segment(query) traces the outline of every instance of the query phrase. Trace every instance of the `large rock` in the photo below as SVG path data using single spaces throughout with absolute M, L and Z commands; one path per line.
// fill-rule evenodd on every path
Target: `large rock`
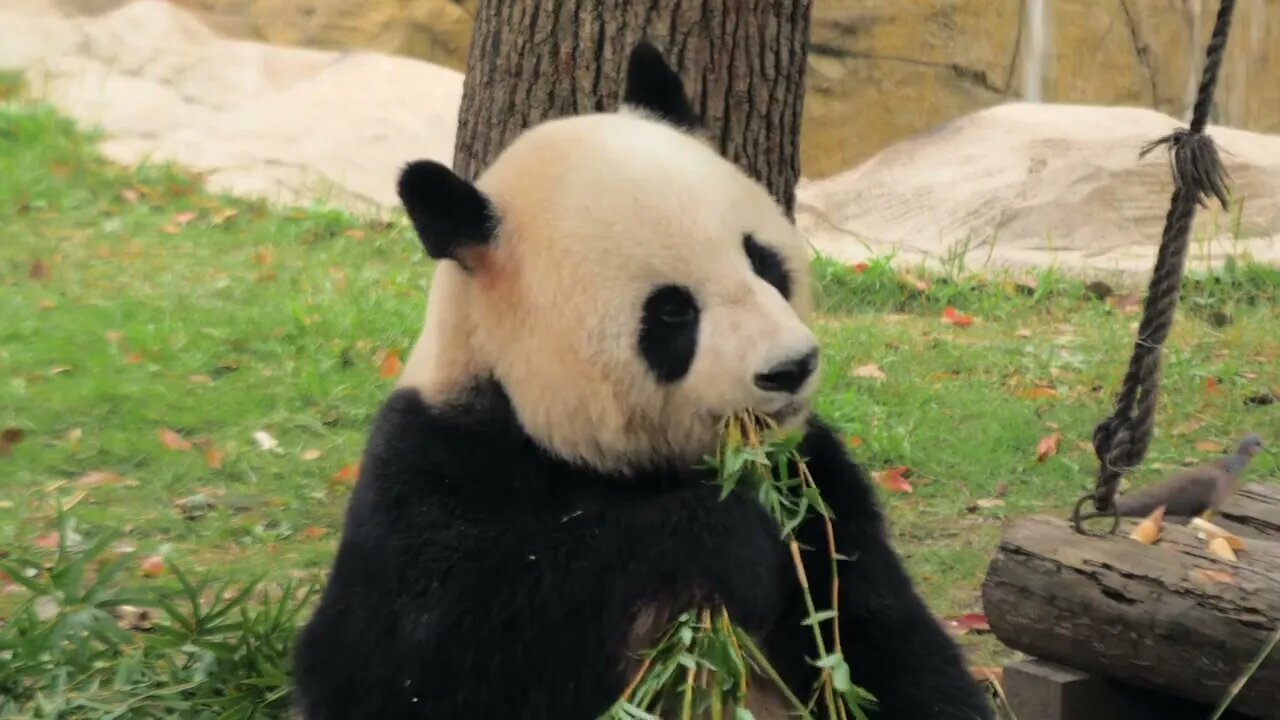
M 1118 104 L 1148 107 L 1180 118 L 1185 114 L 1218 2 L 1211 0 L 815 0 L 801 160 L 806 176 L 822 177 L 852 166 L 891 144 L 977 110 L 1024 96 L 1029 68 L 1037 67 L 1027 7 L 1038 1 L 1045 9 L 1041 99 L 1059 103 Z M 464 68 L 475 0 L 171 0 L 194 10 L 218 32 L 276 43 L 326 48 L 360 48 L 406 55 L 460 69 Z M 1224 124 L 1266 132 L 1280 132 L 1280 0 L 1249 0 L 1239 3 L 1214 118 Z M 125 0 L 42 0 L 91 14 L 120 5 Z
M 378 212 L 396 204 L 395 183 L 398 167 L 418 157 L 451 162 L 462 83 L 461 73 L 422 61 L 370 52 L 345 53 L 284 47 L 220 37 L 188 13 L 160 0 L 140 0 L 98 17 L 70 19 L 0 12 L 0 45 L 27 48 L 10 60 L 27 66 L 29 86 L 82 124 L 100 127 L 107 136 L 101 147 L 108 158 L 127 164 L 153 160 L 169 160 L 204 173 L 214 188 L 284 203 L 307 204 L 317 197 L 352 210 Z M 37 58 L 30 43 L 10 42 L 40 31 L 47 54 Z
M 801 186 L 797 190 L 797 222 L 820 252 L 851 262 L 891 252 L 906 260 L 974 269 L 988 265 L 1018 268 L 1057 266 L 1070 271 L 1149 273 L 1158 247 L 1173 182 L 1165 153 L 1155 152 L 1140 161 L 1136 156 L 1143 145 L 1179 126 L 1175 118 L 1140 108 L 1013 103 L 987 109 L 949 123 L 932 132 L 892 146 L 853 170 Z M 1208 131 L 1217 143 L 1231 176 L 1232 212 L 1224 213 L 1216 203 L 1197 214 L 1190 257 L 1192 266 L 1203 266 L 1246 253 L 1258 261 L 1280 264 L 1280 137 L 1214 126 Z

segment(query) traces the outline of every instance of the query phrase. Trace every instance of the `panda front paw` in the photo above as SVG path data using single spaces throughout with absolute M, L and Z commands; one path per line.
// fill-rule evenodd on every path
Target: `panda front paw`
M 751 634 L 767 632 L 781 614 L 788 592 L 788 583 L 797 584 L 787 548 L 781 537 L 781 528 L 758 501 L 736 490 L 721 499 L 720 488 L 706 488 L 707 514 L 703 527 L 705 532 L 701 562 L 703 578 L 713 599 L 724 606 L 735 623 Z

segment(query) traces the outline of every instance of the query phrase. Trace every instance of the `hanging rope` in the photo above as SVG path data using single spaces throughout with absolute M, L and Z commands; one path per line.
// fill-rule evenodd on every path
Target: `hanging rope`
M 1092 443 L 1100 464 L 1095 489 L 1076 502 L 1072 518 L 1077 532 L 1084 533 L 1079 515 L 1082 505 L 1091 499 L 1096 511 L 1113 513 L 1112 533 L 1119 522 L 1114 500 L 1122 475 L 1141 463 L 1152 438 L 1161 371 L 1162 346 L 1169 335 L 1180 293 L 1192 222 L 1198 205 L 1207 207 L 1208 197 L 1214 196 L 1225 210 L 1228 202 L 1225 184 L 1226 173 L 1213 140 L 1204 133 L 1227 42 L 1235 0 L 1222 0 L 1206 54 L 1206 60 L 1189 129 L 1180 128 L 1142 148 L 1139 158 L 1164 146 L 1169 152 L 1174 188 L 1132 356 L 1112 414 L 1095 427 Z

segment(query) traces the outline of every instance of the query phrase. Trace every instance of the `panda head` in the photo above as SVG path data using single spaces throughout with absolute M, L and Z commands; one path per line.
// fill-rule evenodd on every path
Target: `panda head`
M 611 473 L 697 460 L 713 450 L 720 425 L 729 414 L 749 408 L 786 426 L 802 424 L 817 380 L 818 345 L 805 320 L 809 310 L 808 257 L 797 231 L 766 190 L 700 138 L 681 81 L 649 44 L 640 44 L 629 59 L 623 105 L 618 111 L 550 120 L 523 133 L 507 147 L 473 185 L 437 162 L 412 162 L 399 178 L 399 196 L 429 255 L 440 261 L 430 290 L 424 330 L 400 380 L 437 405 L 460 401 L 480 380 L 495 379 L 507 393 L 522 428 L 545 449 L 565 459 Z

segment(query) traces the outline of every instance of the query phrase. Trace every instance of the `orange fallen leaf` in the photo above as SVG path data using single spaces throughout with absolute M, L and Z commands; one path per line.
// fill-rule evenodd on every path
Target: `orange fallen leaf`
M 1223 393 L 1215 377 L 1207 377 L 1203 384 L 1203 389 L 1206 394 L 1217 395 Z
M 911 484 L 904 476 L 910 469 L 905 466 L 898 466 L 874 473 L 874 479 L 876 483 L 890 492 L 909 493 L 913 493 L 913 488 Z
M 140 199 L 140 195 L 138 191 L 132 188 L 126 188 L 120 191 L 120 198 L 125 202 L 129 204 L 137 204 Z
M 354 240 L 360 240 L 364 238 L 366 234 L 363 230 L 357 229 L 349 229 L 343 232 L 345 236 Z
M 1036 456 L 1037 462 L 1042 462 L 1048 458 L 1056 454 L 1058 450 L 1058 444 L 1061 437 L 1061 432 L 1055 432 L 1042 438 L 1037 445 Z
M 318 449 L 312 448 L 303 451 L 300 455 L 300 458 L 305 461 L 309 461 L 317 459 L 321 457 L 323 453 Z
M 164 560 L 158 556 L 150 556 L 140 561 L 139 566 L 139 571 L 142 576 L 149 578 L 153 578 L 157 577 L 163 573 L 165 568 Z
M 1212 537 L 1207 544 L 1207 548 L 1210 553 L 1218 557 L 1235 563 L 1238 559 L 1236 554 L 1231 547 L 1229 542 L 1223 537 Z
M 959 616 L 942 618 L 943 624 L 952 635 L 982 634 L 990 631 L 990 627 L 986 616 L 981 613 L 968 613 Z
M 1202 452 L 1211 453 L 1222 453 L 1226 448 L 1221 444 L 1211 440 L 1199 440 L 1194 445 L 1195 449 Z
M 272 260 L 272 254 L 270 248 L 257 248 L 253 254 L 253 260 L 256 264 L 265 266 L 270 264 Z
M 951 306 L 945 306 L 941 319 L 944 324 L 948 324 L 960 327 L 970 327 L 974 322 L 974 317 L 961 313 Z
M 25 435 L 24 431 L 20 428 L 14 427 L 7 427 L 0 434 L 0 457 L 10 456 L 13 446 L 21 442 Z
M 43 549 L 55 549 L 59 547 L 60 536 L 57 531 L 54 531 L 40 535 L 33 539 L 32 543 L 35 547 Z
M 379 374 L 382 379 L 393 379 L 401 374 L 402 366 L 397 349 L 386 350 L 382 359 L 379 364 Z
M 217 449 L 210 445 L 204 449 L 203 455 L 205 463 L 208 468 L 216 470 L 222 468 L 223 459 L 225 455 L 223 451 Z
M 359 463 L 343 466 L 336 472 L 331 481 L 336 484 L 354 484 L 358 478 L 359 470 Z
M 172 223 L 180 227 L 185 225 L 197 217 L 198 213 L 195 211 L 185 211 L 174 215 L 171 219 Z
M 1216 538 L 1221 538 L 1226 542 L 1227 546 L 1236 551 L 1243 550 L 1245 545 L 1242 539 L 1226 530 L 1206 520 L 1202 517 L 1197 516 L 1190 520 L 1189 527 L 1198 531 L 1198 537 L 1207 541 Z
M 56 301 L 51 300 L 47 299 L 40 299 L 37 303 L 38 307 L 43 310 L 48 310 L 55 309 L 57 305 Z
M 141 364 L 145 359 L 141 353 L 137 352 L 129 352 L 124 358 L 124 362 L 127 364 Z
M 1054 398 L 1058 396 L 1057 390 L 1051 387 L 1043 386 L 1035 386 L 1017 391 L 1016 396 L 1025 399 L 1033 400 Z
M 860 447 L 863 443 L 863 439 L 855 435 L 851 435 L 848 439 L 849 446 L 855 448 Z
M 319 526 L 311 526 L 304 529 L 300 534 L 304 539 L 316 541 L 322 539 L 327 533 L 329 529 Z
M 28 278 L 32 280 L 43 280 L 49 278 L 49 271 L 48 267 L 43 260 L 37 259 L 30 264 L 28 272 Z
M 1129 535 L 1130 538 L 1147 545 L 1154 544 L 1160 534 L 1166 506 L 1161 505 L 1140 522 Z
M 881 380 L 887 379 L 887 376 L 879 366 L 875 364 L 867 364 L 855 368 L 852 372 L 852 376 L 858 378 L 863 378 Z
M 851 270 L 855 273 L 860 274 L 864 272 L 869 268 L 869 264 L 865 262 L 858 262 L 850 266 Z
M 158 436 L 162 444 L 170 450 L 185 451 L 192 449 L 192 444 L 183 438 L 176 432 L 166 428 L 161 428 L 158 432 Z

